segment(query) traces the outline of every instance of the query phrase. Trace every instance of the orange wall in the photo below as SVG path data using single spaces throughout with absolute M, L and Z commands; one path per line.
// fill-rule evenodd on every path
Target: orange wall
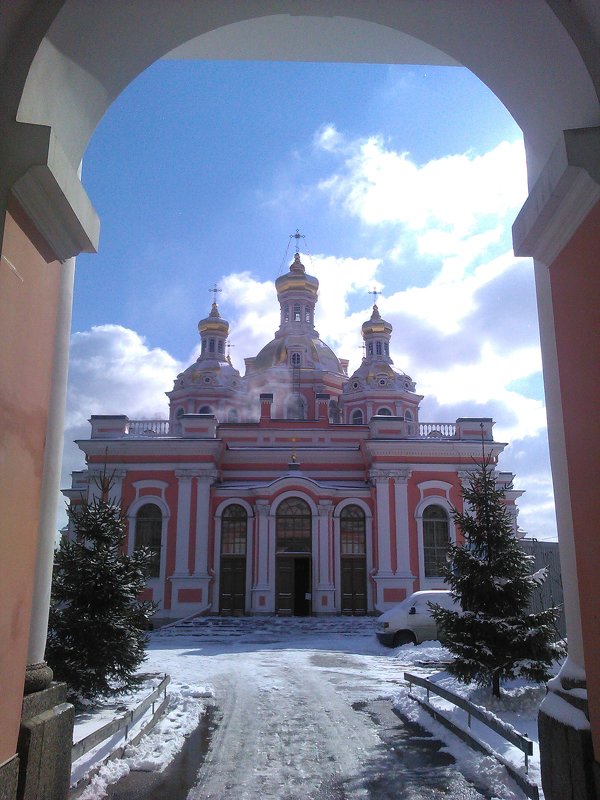
M 16 268 L 20 277 L 14 273 L 4 259 L 0 260 L 0 295 L 2 303 L 0 317 L 0 506 L 2 510 L 0 526 L 0 697 L 0 763 L 15 754 L 19 723 L 27 653 L 43 459 L 52 367 L 60 269 L 57 261 L 46 262 L 41 243 L 34 244 L 36 234 L 20 208 L 14 204 L 9 205 L 2 252 Z
M 600 202 L 586 219 L 578 231 L 551 266 L 550 275 L 559 366 L 569 483 L 573 519 L 588 694 L 596 759 L 600 761 L 600 599 L 596 590 L 600 573 L 600 494 L 596 483 L 600 472 Z

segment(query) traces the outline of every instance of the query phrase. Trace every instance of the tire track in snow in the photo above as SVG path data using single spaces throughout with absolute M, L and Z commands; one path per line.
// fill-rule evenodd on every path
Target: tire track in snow
M 279 653 L 269 661 L 254 661 L 213 681 L 222 717 L 196 785 L 189 794 L 190 800 L 254 800 L 261 798 L 276 800 L 305 800 L 312 797 L 327 800 L 355 800 L 369 796 L 360 779 L 361 767 L 380 741 L 372 726 L 352 709 L 321 674 L 308 665 L 300 667 L 297 653 L 289 660 L 284 653 Z

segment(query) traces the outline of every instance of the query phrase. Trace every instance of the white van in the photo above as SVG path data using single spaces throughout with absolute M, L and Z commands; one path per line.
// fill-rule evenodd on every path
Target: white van
M 435 603 L 450 610 L 460 610 L 460 605 L 455 602 L 447 590 L 422 590 L 414 593 L 400 603 L 387 610 L 376 620 L 376 636 L 382 644 L 395 647 L 403 644 L 410 643 L 418 644 L 424 641 L 438 638 L 437 626 L 428 604 Z

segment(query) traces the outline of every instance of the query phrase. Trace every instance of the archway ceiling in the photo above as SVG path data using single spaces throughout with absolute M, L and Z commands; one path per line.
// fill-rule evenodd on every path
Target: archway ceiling
M 219 28 L 188 41 L 166 54 L 165 59 L 252 60 L 334 62 L 394 63 L 460 66 L 458 62 L 442 51 L 410 35 L 383 25 L 345 17 L 327 17 L 276 15 L 270 17 L 246 20 Z
M 511 4 L 509 14 L 504 3 L 483 3 L 470 0 L 428 0 L 427 4 L 406 0 L 377 4 L 354 0 L 216 0 L 178 0 L 177 4 L 154 0 L 106 0 L 92 3 L 82 0 L 67 0 L 36 55 L 19 108 L 18 120 L 51 126 L 71 163 L 77 167 L 97 123 L 114 98 L 148 65 L 190 42 L 208 53 L 218 40 L 231 57 L 248 57 L 254 48 L 237 49 L 244 25 L 263 26 L 260 40 L 262 49 L 272 42 L 263 58 L 297 58 L 306 31 L 320 25 L 332 35 L 314 38 L 310 46 L 311 58 L 327 61 L 335 57 L 368 62 L 381 43 L 387 54 L 397 50 L 393 63 L 415 62 L 427 53 L 439 63 L 447 53 L 446 63 L 460 63 L 473 71 L 504 103 L 524 132 L 528 155 L 530 183 L 536 178 L 564 129 L 600 124 L 598 101 L 592 80 L 578 50 L 549 4 L 542 0 Z M 353 41 L 344 41 L 344 34 L 350 30 Z M 289 45 L 287 50 L 276 38 L 281 36 Z

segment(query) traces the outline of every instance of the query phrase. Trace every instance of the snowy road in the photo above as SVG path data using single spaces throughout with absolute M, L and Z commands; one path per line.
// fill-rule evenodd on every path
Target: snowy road
M 408 731 L 391 711 L 391 699 L 402 677 L 397 660 L 371 651 L 380 649 L 377 644 L 295 640 L 283 643 L 248 643 L 229 648 L 207 645 L 184 652 L 188 680 L 199 676 L 214 687 L 217 723 L 205 761 L 200 768 L 197 781 L 187 797 L 191 800 L 354 800 L 359 798 L 425 800 L 444 797 L 465 800 L 482 796 L 464 780 L 435 740 L 416 731 Z M 168 650 L 160 652 L 161 667 L 172 672 Z M 177 651 L 179 680 L 182 676 L 182 650 Z

